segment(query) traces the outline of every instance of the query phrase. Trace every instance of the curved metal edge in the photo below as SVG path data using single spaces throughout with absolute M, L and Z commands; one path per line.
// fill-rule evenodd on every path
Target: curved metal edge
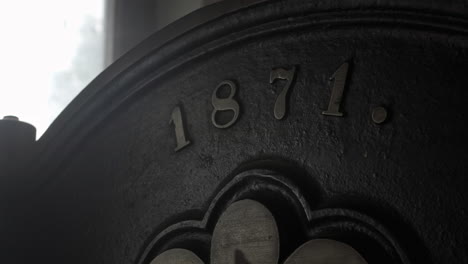
M 53 154 L 66 152 L 74 144 L 75 136 L 79 131 L 69 129 L 70 125 L 75 128 L 84 129 L 90 126 L 94 118 L 99 115 L 94 108 L 90 114 L 87 108 L 92 104 L 96 104 L 104 108 L 107 106 L 98 100 L 103 97 L 115 95 L 108 92 L 109 84 L 148 56 L 167 46 L 181 36 L 187 34 L 203 25 L 244 9 L 259 4 L 272 1 L 273 0 L 225 0 L 200 8 L 177 20 L 151 35 L 135 47 L 123 55 L 94 79 L 73 99 L 53 122 L 45 132 L 36 142 L 32 151 L 34 156 L 38 158 L 29 165 L 30 183 L 24 191 L 24 200 L 37 191 L 48 181 L 47 177 L 43 178 L 33 175 L 43 168 L 44 162 L 57 162 L 49 160 Z M 46 164 L 48 170 L 51 166 Z M 87 122 L 90 118 L 91 122 Z
M 381 245 L 385 244 L 393 249 L 400 259 L 403 264 L 408 264 L 412 263 L 405 250 L 406 248 L 401 245 L 402 240 L 398 238 L 396 232 L 377 219 L 363 212 L 357 211 L 353 209 L 338 207 L 331 207 L 329 208 L 325 208 L 314 211 L 312 217 L 308 219 L 309 223 L 309 231 L 312 230 L 315 224 L 315 228 L 320 227 L 320 222 L 328 221 L 328 223 L 349 222 L 354 222 L 360 226 L 360 231 L 368 231 L 372 234 L 377 235 L 385 241 L 381 241 Z
M 201 27 L 190 30 L 182 37 L 177 37 L 168 43 L 162 44 L 153 50 L 148 48 L 148 54 L 126 66 L 121 64 L 122 72 L 114 74 L 105 85 L 91 85 L 82 92 L 55 122 L 47 138 L 43 138 L 36 143 L 33 150 L 34 161 L 28 169 L 28 173 L 35 176 L 29 178 L 29 183 L 22 196 L 26 200 L 39 191 L 54 179 L 54 171 L 63 167 L 65 158 L 70 157 L 72 151 L 90 135 L 91 131 L 113 112 L 132 97 L 142 84 L 130 86 L 128 80 L 131 80 L 130 84 L 136 80 L 134 72 L 148 74 L 143 71 L 150 67 L 152 70 L 163 68 L 164 63 L 158 63 L 167 57 L 170 59 L 187 49 L 186 44 L 195 41 L 195 48 L 220 38 L 220 34 L 228 34 L 231 30 L 225 30 L 225 24 L 216 20 Z M 302 16 L 310 13 L 316 15 L 333 13 L 338 14 L 347 14 L 351 11 L 359 13 L 376 12 L 391 12 L 392 16 L 406 13 L 419 19 L 425 18 L 421 23 L 414 24 L 415 20 L 405 21 L 411 25 L 428 26 L 433 27 L 443 25 L 439 30 L 448 30 L 452 33 L 468 34 L 468 20 L 464 18 L 442 15 L 438 11 L 434 14 L 392 9 L 381 8 L 379 9 L 349 10 L 345 8 L 339 10 L 323 11 L 324 7 L 314 8 L 307 4 L 294 7 L 286 14 L 277 7 L 285 7 L 286 3 L 281 0 L 275 1 L 259 1 L 262 3 L 266 2 L 276 8 L 271 12 L 265 12 L 273 8 L 267 8 L 263 5 L 254 6 L 243 12 L 247 12 L 249 21 L 239 20 L 231 14 L 217 19 L 231 21 L 232 25 L 228 23 L 229 29 L 233 28 L 234 32 L 243 32 L 251 29 L 257 21 L 260 27 L 278 19 L 288 19 L 292 16 Z M 289 0 L 293 2 L 310 3 L 306 0 Z M 208 28 L 208 34 L 200 34 L 204 28 Z M 112 75 L 111 69 L 102 73 Z M 183 61 L 172 67 L 179 67 Z M 164 75 L 168 69 L 166 69 L 160 74 Z M 146 46 L 146 41 L 140 45 Z M 93 83 L 99 81 L 100 76 Z M 297 11 L 300 6 L 302 11 Z M 427 25 L 427 19 L 431 19 Z
M 326 2 L 302 0 L 230 0 L 209 6 L 200 9 L 175 22 L 159 32 L 151 36 L 125 55 L 101 74 L 84 89 L 70 104 L 54 122 L 39 141 L 34 144 L 33 156 L 37 157 L 30 167 L 30 174 L 40 174 L 44 177 L 31 178 L 31 183 L 25 192 L 25 196 L 35 193 L 51 180 L 46 174 L 52 175 L 51 171 L 63 165 L 60 160 L 51 160 L 58 155 L 62 157 L 68 156 L 70 152 L 98 123 L 102 122 L 103 118 L 114 110 L 113 102 L 122 102 L 128 100 L 133 89 L 126 89 L 125 79 L 131 79 L 137 73 L 151 66 L 155 69 L 159 61 L 185 51 L 187 40 L 194 42 L 196 46 L 203 45 L 215 38 L 220 38 L 220 34 L 227 34 L 232 30 L 244 30 L 251 27 L 256 23 L 263 24 L 276 20 L 307 13 L 314 13 L 318 14 L 333 11 L 341 13 L 350 11 L 371 10 L 385 10 L 399 12 L 407 10 L 412 13 L 426 16 L 426 13 L 421 13 L 428 5 L 414 4 L 412 10 L 402 8 L 401 0 L 374 2 L 370 0 L 351 0 L 345 1 L 331 0 Z M 434 19 L 438 20 L 443 19 L 444 24 L 462 24 L 462 31 L 466 34 L 467 19 L 451 13 L 441 16 L 442 10 L 431 10 L 435 14 Z M 247 17 L 240 20 L 231 15 L 246 9 L 250 10 Z M 230 23 L 218 25 L 211 23 L 225 18 Z M 201 34 L 202 25 L 206 25 L 208 33 Z M 155 54 L 159 57 L 156 62 L 154 58 Z M 461 31 L 458 26 L 454 31 Z M 287 12 L 282 9 L 288 6 Z M 427 12 L 428 17 L 433 13 Z M 186 35 L 188 39 L 181 38 Z M 436 25 L 441 22 L 435 21 Z
M 155 234 L 150 239 L 139 255 L 136 263 L 140 264 L 144 264 L 150 254 L 160 242 L 165 240 L 168 237 L 177 232 L 190 229 L 202 230 L 211 234 L 214 229 L 217 220 L 228 206 L 239 199 L 239 197 L 234 196 L 229 192 L 233 189 L 247 181 L 253 178 L 263 181 L 272 181 L 276 185 L 280 186 L 285 189 L 290 196 L 300 205 L 304 211 L 302 213 L 306 219 L 312 218 L 310 205 L 297 186 L 290 181 L 282 174 L 275 171 L 263 169 L 253 169 L 239 173 L 221 188 L 213 198 L 207 208 L 203 213 L 203 218 L 199 220 L 187 220 L 165 227 L 162 231 Z
M 162 46 L 181 35 L 190 31 L 203 24 L 222 16 L 250 6 L 256 4 L 268 1 L 270 0 L 231 0 L 227 1 L 223 1 L 206 6 L 192 12 L 178 20 L 177 20 L 151 35 L 118 59 L 101 73 L 82 90 L 53 122 L 38 141 L 45 141 L 54 136 L 55 131 L 80 110 L 84 103 L 91 99 L 99 90 L 129 67 L 143 58 L 149 53 L 158 49 Z
M 67 121 L 72 120 L 74 115 L 77 115 L 87 101 L 91 100 L 98 92 L 103 87 L 129 67 L 143 58 L 149 53 L 158 49 L 178 37 L 206 23 L 233 12 L 258 4 L 268 2 L 275 2 L 278 0 L 224 0 L 198 9 L 163 28 L 147 38 L 117 60 L 94 79 L 72 101 L 52 123 L 38 141 L 42 142 L 46 142 L 53 139 L 67 123 Z M 424 10 L 457 15 L 468 17 L 468 4 L 461 0 L 451 4 L 435 3 L 422 0 L 411 1 L 401 0 L 385 0 L 381 1 L 367 0 L 355 0 L 348 1 L 330 0 L 325 3 L 318 1 L 310 1 L 314 8 L 318 10 L 335 9 L 369 8 L 369 7 L 388 8 L 400 8 L 413 9 L 420 8 Z M 292 5 L 298 1 L 291 1 Z
M 177 21 L 151 36 L 121 58 L 102 73 L 81 92 L 60 115 L 35 145 L 34 152 L 37 159 L 30 167 L 31 174 L 39 172 L 43 169 L 49 170 L 44 175 L 61 166 L 59 161 L 50 159 L 58 153 L 63 157 L 62 153 L 69 153 L 96 124 L 102 121 L 103 116 L 108 115 L 115 106 L 108 104 L 115 101 L 124 101 L 129 99 L 130 89 L 126 89 L 118 80 L 122 79 L 127 75 L 131 77 L 134 71 L 138 71 L 158 61 L 145 61 L 148 56 L 157 55 L 161 58 L 174 56 L 167 54 L 166 49 L 176 52 L 184 51 L 179 44 L 185 42 L 181 36 L 194 37 L 189 34 L 198 33 L 203 26 L 220 19 L 233 19 L 231 15 L 245 8 L 253 11 L 249 13 L 248 21 L 234 19 L 233 25 L 229 25 L 228 30 L 232 28 L 242 30 L 243 27 L 250 27 L 256 22 L 263 24 L 280 18 L 307 13 L 322 13 L 333 10 L 342 12 L 354 10 L 371 9 L 378 7 L 378 10 L 402 11 L 409 10 L 409 6 L 401 3 L 401 1 L 389 1 L 354 0 L 344 1 L 332 0 L 325 2 L 301 0 L 289 0 L 286 4 L 292 8 L 286 13 L 280 8 L 285 6 L 286 2 L 282 0 L 229 0 L 202 8 Z M 226 34 L 226 28 L 217 26 L 202 36 L 196 35 L 195 41 L 197 46 L 201 45 L 213 38 L 220 38 L 219 34 Z M 47 176 L 43 177 L 31 178 L 30 190 L 25 190 L 26 194 L 31 194 L 38 190 L 50 180 Z M 459 24 L 461 20 L 463 25 L 468 23 L 466 19 L 455 14 L 449 13 L 450 16 L 443 15 L 445 23 L 446 18 L 450 23 Z M 420 13 L 429 7 L 419 2 L 413 6 L 412 10 L 416 9 Z M 444 11 L 431 9 L 434 14 L 439 15 Z M 267 10 L 264 5 L 273 6 Z M 401 5 L 407 8 L 402 10 Z M 121 88 L 115 89 L 114 85 Z

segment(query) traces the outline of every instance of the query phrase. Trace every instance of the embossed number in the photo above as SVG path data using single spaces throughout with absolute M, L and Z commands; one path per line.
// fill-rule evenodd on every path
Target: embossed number
M 273 69 L 270 74 L 270 84 L 272 84 L 278 79 L 287 80 L 287 82 L 283 89 L 279 94 L 276 100 L 274 108 L 274 115 L 276 119 L 280 120 L 284 118 L 286 114 L 287 110 L 287 99 L 288 93 L 295 76 L 296 68 L 295 65 L 292 69 L 288 70 L 281 68 Z
M 332 76 L 329 80 L 333 80 L 333 86 L 329 103 L 328 109 L 322 112 L 323 115 L 326 115 L 342 117 L 344 113 L 340 112 L 340 107 L 343 95 L 346 82 L 347 75 L 349 67 L 349 63 L 345 61 L 345 63 L 341 65 L 338 69 Z
M 175 149 L 176 152 L 187 146 L 191 143 L 189 140 L 187 140 L 183 121 L 181 108 L 178 105 L 173 111 L 171 115 L 170 123 L 174 124 L 176 139 L 176 143 L 177 145 Z
M 213 125 L 218 128 L 227 128 L 233 125 L 237 120 L 239 116 L 239 112 L 240 108 L 238 102 L 233 99 L 236 93 L 237 88 L 234 82 L 227 80 L 220 83 L 213 92 L 212 97 L 212 104 L 214 108 L 211 117 Z M 216 121 L 216 116 L 219 111 L 232 111 L 234 114 L 231 120 L 225 124 L 221 124 Z M 224 86 L 228 86 L 230 89 L 230 95 L 226 98 L 218 98 L 217 94 L 219 89 Z

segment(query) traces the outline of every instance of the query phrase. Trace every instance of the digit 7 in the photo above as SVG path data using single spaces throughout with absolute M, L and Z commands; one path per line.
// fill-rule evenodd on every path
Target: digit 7
M 292 84 L 295 77 L 296 70 L 296 66 L 293 66 L 293 68 L 289 70 L 282 68 L 277 68 L 272 70 L 270 74 L 270 84 L 272 84 L 278 79 L 283 80 L 287 80 L 286 84 L 278 96 L 275 103 L 274 110 L 274 115 L 277 120 L 281 120 L 285 117 L 287 110 L 286 100 L 287 100 L 289 90 Z

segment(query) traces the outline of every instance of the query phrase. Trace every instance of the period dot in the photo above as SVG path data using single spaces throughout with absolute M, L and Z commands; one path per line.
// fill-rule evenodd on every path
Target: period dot
M 383 123 L 387 118 L 388 114 L 387 111 L 384 107 L 380 106 L 375 108 L 372 110 L 372 119 L 374 123 L 379 124 Z

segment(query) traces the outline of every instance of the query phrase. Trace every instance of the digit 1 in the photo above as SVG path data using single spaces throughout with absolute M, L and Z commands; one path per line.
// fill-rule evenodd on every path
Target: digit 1
M 286 101 L 288 93 L 295 76 L 296 68 L 294 66 L 291 70 L 287 70 L 282 68 L 273 69 L 270 74 L 270 84 L 272 84 L 278 79 L 287 80 L 287 82 L 283 89 L 278 96 L 275 103 L 274 110 L 274 115 L 276 119 L 280 120 L 284 118 L 286 114 L 287 108 L 287 103 Z
M 186 139 L 185 131 L 181 108 L 178 106 L 172 111 L 171 118 L 168 124 L 174 124 L 176 138 L 176 142 L 177 146 L 175 149 L 175 153 L 176 152 L 182 149 L 187 146 L 191 143 L 190 141 Z
M 333 86 L 331 96 L 327 110 L 322 112 L 323 115 L 335 116 L 342 117 L 343 113 L 339 111 L 340 107 L 346 82 L 347 75 L 349 67 L 349 63 L 345 61 L 345 63 L 341 65 L 338 69 L 332 76 L 329 80 L 333 80 Z

